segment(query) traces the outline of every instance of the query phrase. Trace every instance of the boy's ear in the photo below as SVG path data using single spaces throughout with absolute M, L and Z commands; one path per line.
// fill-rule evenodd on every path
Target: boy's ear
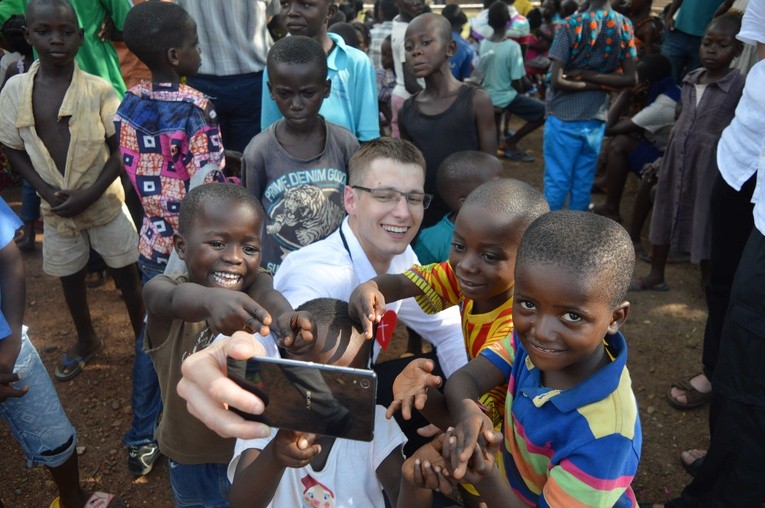
M 79 47 L 81 47 L 84 43 L 84 30 L 85 29 L 81 28 L 79 30 Z
M 629 311 L 630 307 L 630 303 L 627 301 L 623 301 L 613 310 L 610 324 L 609 325 L 607 334 L 612 335 L 616 333 L 626 321 Z
M 173 66 L 177 66 L 179 64 L 178 51 L 176 48 L 172 47 L 167 50 L 167 55 L 166 55 L 169 63 Z
M 457 46 L 456 42 L 452 39 L 450 39 L 447 45 L 447 56 L 449 57 L 453 56 L 456 52 L 457 48 Z
M 743 42 L 737 39 L 736 40 L 736 57 L 739 57 L 741 54 L 743 50 Z
M 28 26 L 23 26 L 22 29 L 22 33 L 26 42 L 27 42 L 31 47 L 32 43 L 29 36 L 29 31 L 27 27 Z
M 185 260 L 185 240 L 181 234 L 175 233 L 173 236 L 173 244 L 175 249 L 178 254 L 178 256 L 181 260 Z
M 325 92 L 324 97 L 325 99 L 329 97 L 331 90 L 331 84 L 332 84 L 330 79 L 327 79 L 325 85 Z
M 334 17 L 338 10 L 338 7 L 336 3 L 332 0 L 325 0 L 329 2 L 329 4 L 327 12 L 327 16 L 325 20 L 325 21 L 328 25 L 329 20 Z
M 344 191 L 344 206 L 346 211 L 350 216 L 352 211 L 355 207 L 355 203 L 356 197 L 353 189 L 350 185 L 346 185 Z
M 270 97 L 275 100 L 271 84 L 269 79 L 266 83 L 269 94 Z

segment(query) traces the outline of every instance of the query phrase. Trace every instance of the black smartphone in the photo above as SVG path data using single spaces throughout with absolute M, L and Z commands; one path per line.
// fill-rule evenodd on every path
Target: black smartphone
M 244 362 L 228 362 L 228 377 L 244 389 L 253 393 L 263 401 L 266 410 L 259 415 L 244 412 L 230 406 L 230 409 L 246 419 L 261 422 L 273 427 L 363 441 L 373 441 L 374 429 L 377 377 L 371 370 L 342 367 L 278 358 L 254 357 Z

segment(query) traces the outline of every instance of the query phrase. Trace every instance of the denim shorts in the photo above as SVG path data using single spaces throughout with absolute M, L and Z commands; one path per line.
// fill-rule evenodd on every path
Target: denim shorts
M 186 508 L 225 508 L 229 506 L 228 500 L 230 485 L 227 475 L 228 464 L 207 463 L 203 464 L 182 464 L 168 458 L 169 474 L 175 506 Z
M 27 336 L 27 327 L 23 326 L 21 348 L 13 370 L 22 378 L 14 385 L 17 389 L 28 385 L 29 391 L 21 398 L 9 398 L 0 405 L 0 418 L 8 423 L 14 436 L 19 443 L 26 458 L 28 467 L 42 465 L 52 468 L 60 466 L 74 453 L 77 442 L 76 434 L 61 405 L 51 380 L 36 350 Z

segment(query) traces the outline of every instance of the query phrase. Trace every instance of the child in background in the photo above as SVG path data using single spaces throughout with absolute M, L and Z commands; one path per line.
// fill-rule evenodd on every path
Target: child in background
M 391 132 L 392 116 L 391 106 L 392 92 L 396 83 L 396 76 L 394 70 L 393 56 L 391 42 L 391 37 L 389 34 L 383 41 L 380 47 L 380 53 L 381 67 L 376 70 L 378 97 L 378 105 L 380 112 L 380 126 L 382 135 L 390 136 Z
M 489 25 L 488 18 L 488 11 L 491 5 L 497 1 L 501 1 L 507 6 L 509 13 L 509 19 L 505 27 L 505 36 L 513 39 L 522 44 L 527 43 L 527 38 L 530 33 L 530 27 L 527 18 L 519 13 L 515 6 L 515 0 L 484 0 L 483 5 L 484 9 L 477 15 L 470 20 L 471 38 L 480 44 L 481 40 L 491 37 L 495 30 Z
M 395 4 L 399 11 L 399 15 L 394 18 L 391 32 L 394 67 L 397 81 L 392 93 L 391 106 L 392 117 L 391 136 L 395 138 L 400 138 L 399 117 L 398 113 L 406 100 L 425 86 L 424 80 L 418 79 L 406 65 L 405 37 L 408 24 L 425 10 L 425 4 L 420 0 L 396 0 Z
M 408 99 L 399 112 L 399 126 L 402 139 L 410 140 L 422 151 L 427 164 L 425 186 L 425 193 L 433 194 L 434 198 L 423 219 L 422 227 L 428 227 L 439 221 L 448 211 L 448 207 L 438 192 L 436 185 L 437 170 L 443 160 L 453 152 L 468 150 L 479 150 L 492 155 L 496 154 L 497 144 L 491 100 L 484 90 L 456 81 L 449 68 L 449 58 L 454 52 L 456 46 L 451 37 L 451 27 L 445 17 L 435 14 L 427 13 L 419 16 L 409 24 L 406 31 L 405 44 L 407 66 L 415 76 L 425 78 L 426 88 Z
M 81 44 L 83 33 L 71 4 L 62 0 L 50 2 L 31 1 L 27 9 L 28 39 L 41 58 L 25 73 L 11 78 L 0 94 L 0 107 L 4 113 L 0 121 L 0 142 L 12 167 L 30 182 L 42 199 L 42 213 L 44 220 L 43 271 L 61 279 L 65 299 L 77 331 L 77 343 L 67 350 L 55 370 L 56 379 L 63 381 L 73 379 L 103 347 L 104 343 L 95 332 L 88 307 L 85 280 L 85 270 L 91 247 L 101 254 L 109 267 L 116 285 L 122 292 L 135 336 L 141 333 L 144 310 L 137 267 L 136 230 L 124 202 L 124 193 L 118 177 L 121 171 L 118 142 L 115 136 L 113 117 L 119 103 L 112 86 L 104 80 L 81 71 L 74 59 Z
M 114 119 L 124 166 L 143 207 L 144 217 L 140 231 L 139 260 L 144 284 L 164 271 L 173 249 L 173 236 L 178 230 L 180 204 L 195 177 L 207 182 L 225 179 L 220 170 L 224 164 L 223 148 L 216 114 L 212 103 L 200 92 L 182 83 L 182 77 L 195 74 L 201 63 L 196 24 L 182 7 L 170 2 L 144 2 L 133 7 L 126 18 L 123 35 L 127 46 L 152 72 L 152 82 L 141 82 L 126 93 Z M 135 344 L 132 402 L 133 416 L 131 428 L 123 440 L 128 448 L 128 469 L 136 476 L 149 474 L 160 452 L 155 438 L 155 426 L 161 410 L 160 389 L 151 359 L 143 352 L 143 336 Z
M 228 476 L 231 481 L 231 506 L 235 507 L 342 506 L 379 507 L 385 506 L 382 489 L 392 506 L 422 506 L 417 498 L 403 499 L 399 497 L 400 474 L 404 460 L 402 446 L 407 441 L 396 422 L 385 418 L 385 408 L 376 405 L 375 414 L 374 439 L 370 443 L 272 428 L 270 436 L 261 439 L 237 440 L 233 458 L 228 468 Z M 347 302 L 328 298 L 307 301 L 299 309 L 316 316 L 317 332 L 315 347 L 307 354 L 288 356 L 295 360 L 362 369 L 367 368 L 371 345 L 358 326 L 349 316 Z
M 741 15 L 731 13 L 714 19 L 707 28 L 701 43 L 700 56 L 703 67 L 691 72 L 684 78 L 681 98 L 682 112 L 673 129 L 659 173 L 649 237 L 652 247 L 651 270 L 648 275 L 634 280 L 630 289 L 666 291 L 668 287 L 665 282 L 665 265 L 671 248 L 691 254 L 691 263 L 701 263 L 702 288 L 706 282 L 711 245 L 709 207 L 712 185 L 718 173 L 716 158 L 717 145 L 723 130 L 732 120 L 746 80 L 738 70 L 729 67 L 734 57 L 741 53 L 742 45 L 735 37 L 741 26 Z
M 88 503 L 102 502 L 104 507 L 114 496 L 101 492 L 86 494 L 80 486 L 76 433 L 67 418 L 43 363 L 27 334 L 27 328 L 23 323 L 26 296 L 24 262 L 18 249 L 12 240 L 20 224 L 19 220 L 4 200 L 0 197 L 0 420 L 5 420 L 24 452 L 28 467 L 43 465 L 48 468 L 59 494 L 51 506 L 84 506 Z
M 438 223 L 421 231 L 414 244 L 413 248 L 421 265 L 426 265 L 447 261 L 451 249 L 455 219 L 465 200 L 470 193 L 483 183 L 500 178 L 503 170 L 501 162 L 494 156 L 483 152 L 475 151 L 464 151 L 449 155 L 439 166 L 437 176 L 437 187 L 439 191 L 450 210 Z
M 267 84 L 270 95 L 284 117 L 253 138 L 245 150 L 243 160 L 245 186 L 260 201 L 266 212 L 266 227 L 261 250 L 261 264 L 274 274 L 287 253 L 326 237 L 338 228 L 344 217 L 343 193 L 347 180 L 347 168 L 350 158 L 359 145 L 354 135 L 346 129 L 325 120 L 319 113 L 325 98 L 329 95 L 331 83 L 327 78 L 327 59 L 321 45 L 313 39 L 301 36 L 292 36 L 279 40 L 269 51 L 267 61 L 269 80 Z
M 544 192 L 552 210 L 562 209 L 570 195 L 568 207 L 574 210 L 587 210 L 590 203 L 590 193 L 604 134 L 610 90 L 636 86 L 636 56 L 632 27 L 629 20 L 612 9 L 609 0 L 591 0 L 589 10 L 566 19 L 556 34 L 549 52 L 551 63 L 551 86 L 547 94 L 547 118 L 544 131 L 544 157 L 545 161 Z
M 281 5 L 281 14 L 284 24 L 290 35 L 300 35 L 312 38 L 320 43 L 325 52 L 329 71 L 327 79 L 331 81 L 332 85 L 329 95 L 322 105 L 320 113 L 327 121 L 344 127 L 353 133 L 359 141 L 368 141 L 379 137 L 379 128 L 375 71 L 368 56 L 360 50 L 346 45 L 342 37 L 336 34 L 327 32 L 329 19 L 333 17 L 337 11 L 337 6 L 330 0 L 319 0 L 309 5 L 300 0 L 284 0 Z M 263 131 L 282 117 L 277 104 L 270 94 L 262 93 L 261 130 Z M 269 82 L 268 69 L 263 74 L 264 86 Z
M 501 119 L 503 113 L 515 114 L 527 122 L 506 140 L 504 154 L 510 160 L 524 162 L 534 162 L 534 157 L 518 147 L 519 141 L 543 125 L 545 116 L 545 105 L 541 101 L 524 95 L 522 79 L 526 76 L 520 44 L 505 37 L 505 27 L 509 20 L 509 13 L 506 5 L 498 0 L 488 10 L 488 24 L 494 29 L 494 33 L 481 41 L 479 54 L 487 59 L 483 68 L 484 74 L 482 85 L 489 95 L 495 111 L 496 136 L 499 143 Z
M 627 318 L 630 305 L 624 298 L 634 265 L 634 250 L 626 230 L 609 219 L 589 213 L 569 211 L 545 214 L 528 227 L 518 248 L 513 299 L 514 333 L 490 346 L 446 381 L 445 396 L 456 426 L 445 435 L 443 451 L 451 478 L 461 479 L 478 440 L 493 432 L 493 421 L 475 404 L 482 393 L 508 382 L 502 453 L 504 475 L 496 475 L 497 468 L 485 468 L 486 480 L 474 483 L 487 506 L 637 506 L 630 484 L 638 467 L 642 437 L 637 407 L 626 365 L 627 349 L 625 338 L 618 331 Z
M 26 28 L 26 23 L 23 15 L 13 15 L 2 26 L 1 33 L 7 49 L 15 55 L 22 56 L 6 69 L 0 90 L 10 77 L 28 71 L 34 60 L 33 49 L 23 35 Z M 30 252 L 35 249 L 35 226 L 40 217 L 40 198 L 30 183 L 25 178 L 22 182 L 22 198 L 21 217 L 23 224 L 23 234 L 15 240 L 21 251 Z
M 452 73 L 457 80 L 462 81 L 470 77 L 472 70 L 472 66 L 475 56 L 475 52 L 470 45 L 461 35 L 464 26 L 467 22 L 467 17 L 456 3 L 446 4 L 441 13 L 449 22 L 452 28 L 452 39 L 456 45 L 455 53 L 450 57 L 450 68 Z
M 659 17 L 652 14 L 652 6 L 653 0 L 629 0 L 626 14 L 633 23 L 636 49 L 639 59 L 646 55 L 658 54 L 661 48 L 663 37 L 664 27 L 663 23 Z
M 256 198 L 240 186 L 226 183 L 212 183 L 193 188 L 181 204 L 178 230 L 174 236 L 174 246 L 189 272 L 171 277 L 159 275 L 147 283 L 144 290 L 148 315 L 146 323 L 145 348 L 156 368 L 162 392 L 163 410 L 157 433 L 160 449 L 169 458 L 169 475 L 176 506 L 227 506 L 229 485 L 226 476 L 226 466 L 233 452 L 234 440 L 220 437 L 187 412 L 185 401 L 175 391 L 181 376 L 181 363 L 187 356 L 206 347 L 220 333 L 229 335 L 238 330 L 250 330 L 268 336 L 269 310 L 276 318 L 276 327 L 289 322 L 288 328 L 295 328 L 305 316 L 293 312 L 281 295 L 272 289 L 270 276 L 260 269 L 260 240 L 264 218 L 263 210 Z M 300 341 L 291 340 L 287 347 L 299 350 L 306 346 Z M 263 344 L 275 354 L 277 349 L 271 344 Z M 248 293 L 264 304 L 265 311 Z

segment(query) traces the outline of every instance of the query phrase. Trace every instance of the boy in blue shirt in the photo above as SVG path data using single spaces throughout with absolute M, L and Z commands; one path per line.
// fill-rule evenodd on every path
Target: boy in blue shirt
M 552 62 L 550 73 L 551 86 L 547 96 L 547 118 L 544 130 L 544 157 L 545 161 L 544 192 L 552 210 L 562 209 L 569 197 L 569 208 L 573 210 L 587 210 L 590 203 L 590 193 L 604 133 L 610 90 L 633 87 L 637 81 L 633 29 L 629 19 L 612 10 L 610 0 L 591 0 L 589 9 L 566 19 L 556 34 L 548 54 Z

